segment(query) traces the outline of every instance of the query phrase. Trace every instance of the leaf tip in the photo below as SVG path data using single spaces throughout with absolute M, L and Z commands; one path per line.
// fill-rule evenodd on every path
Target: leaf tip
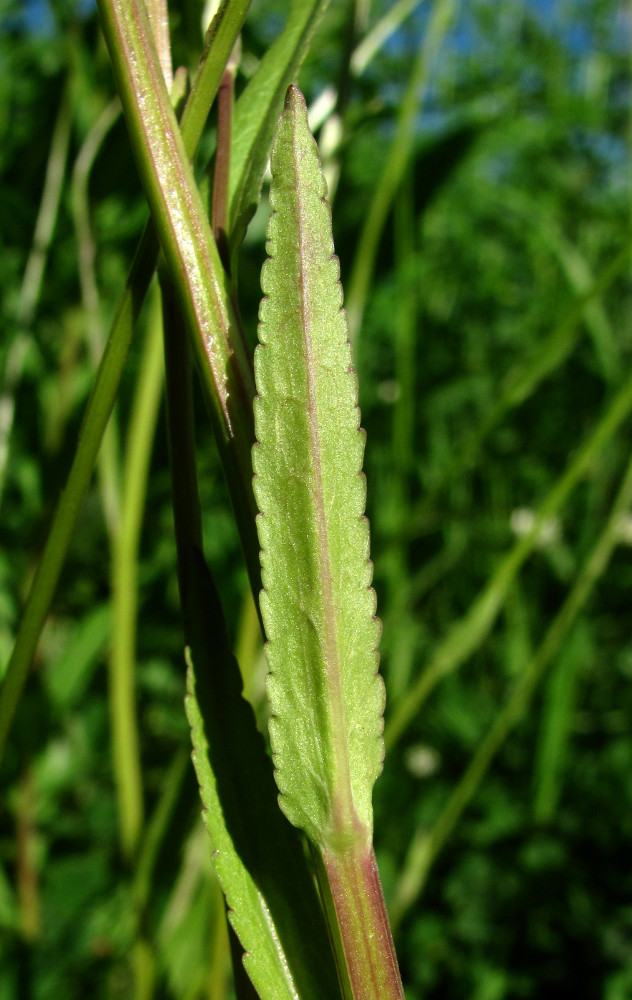
M 287 111 L 295 111 L 299 108 L 306 109 L 306 104 L 304 96 L 298 87 L 294 84 L 290 84 L 287 89 L 285 98 L 284 109 Z

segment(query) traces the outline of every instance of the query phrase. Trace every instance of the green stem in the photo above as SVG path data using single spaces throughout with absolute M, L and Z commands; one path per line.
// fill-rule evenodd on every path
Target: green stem
M 141 912 L 146 908 L 149 898 L 152 879 L 160 849 L 163 843 L 172 818 L 185 775 L 190 765 L 190 755 L 187 749 L 183 747 L 176 752 L 164 778 L 159 798 L 149 821 L 146 825 L 141 847 L 138 853 L 138 861 L 134 875 L 133 887 L 137 906 Z
M 134 943 L 132 950 L 132 964 L 134 976 L 134 1000 L 151 1000 L 153 993 L 154 978 L 155 974 L 153 956 L 150 944 L 146 938 L 140 936 Z
M 390 37 L 419 4 L 422 0 L 397 0 L 374 25 L 357 46 L 352 55 L 350 63 L 351 72 L 356 77 L 361 76 L 378 51 L 383 47 Z
M 78 268 L 82 300 L 86 317 L 88 350 L 96 370 L 102 355 L 105 341 L 95 269 L 96 247 L 91 225 L 88 188 L 90 174 L 96 158 L 106 136 L 121 112 L 120 103 L 116 97 L 104 108 L 87 135 L 76 159 L 72 176 L 72 199 L 74 223 L 77 239 Z M 118 440 L 116 420 L 114 413 L 106 428 L 98 458 L 98 473 L 105 521 L 112 546 L 117 533 L 120 514 Z
M 136 625 L 138 600 L 137 567 L 151 449 L 155 433 L 163 380 L 160 311 L 153 308 L 139 369 L 126 449 L 121 523 L 114 547 L 112 580 L 113 630 L 110 664 L 110 706 L 114 773 L 118 805 L 121 846 L 124 857 L 129 860 L 136 853 L 143 819 L 143 804 L 139 738 L 137 730 L 134 681 Z
M 94 388 L 90 398 L 68 480 L 55 512 L 41 561 L 35 574 L 0 694 L 0 757 L 3 751 L 14 713 L 46 619 L 84 496 L 90 481 L 103 433 L 114 403 L 139 307 L 149 283 L 157 258 L 158 249 L 153 232 L 146 231 L 139 247 L 132 269 L 97 376 Z

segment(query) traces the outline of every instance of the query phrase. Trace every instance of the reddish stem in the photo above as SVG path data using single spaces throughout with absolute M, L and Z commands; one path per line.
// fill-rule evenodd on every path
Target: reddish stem
M 348 846 L 337 851 L 324 849 L 318 863 L 319 877 L 338 965 L 343 994 L 355 1000 L 404 1000 L 404 993 L 372 843 L 355 841 Z

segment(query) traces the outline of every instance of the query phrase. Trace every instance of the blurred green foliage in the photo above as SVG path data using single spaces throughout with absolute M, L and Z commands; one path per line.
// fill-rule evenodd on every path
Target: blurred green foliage
M 357 347 L 375 582 L 383 624 L 382 667 L 388 691 L 387 721 L 401 710 L 426 664 L 467 611 L 622 389 L 632 361 L 630 264 L 622 253 L 630 243 L 630 9 L 614 0 L 539 3 L 515 0 L 464 0 L 451 11 L 428 59 L 395 195 L 379 237 Z M 471 794 L 431 868 L 424 859 L 425 846 L 466 768 L 536 651 L 606 526 L 631 451 L 629 418 L 611 434 L 559 511 L 541 525 L 530 556 L 507 582 L 497 614 L 458 669 L 449 670 L 394 743 L 376 790 L 376 845 L 408 997 L 486 999 L 562 996 L 623 1000 L 632 994 L 632 792 L 631 521 L 621 517 L 612 551 L 548 662 L 548 674 Z M 122 862 L 111 761 L 107 672 L 112 567 L 100 476 L 86 502 L 3 764 L 0 804 L 0 1000 L 141 996 L 193 998 L 230 996 L 227 937 L 200 820 L 183 707 L 184 677 L 166 444 L 161 417 L 153 447 L 139 559 L 135 681 L 146 821 L 137 861 Z M 79 237 L 70 181 L 78 156 L 114 92 L 108 60 L 91 7 L 58 0 L 49 7 L 2 0 L 0 35 L 0 372 L 0 663 L 8 659 L 28 584 L 71 459 L 102 339 L 112 318 L 146 214 L 122 119 L 116 118 L 97 143 L 88 179 L 90 232 Z M 414 60 L 441 0 L 419 3 L 356 76 L 351 53 L 391 3 L 335 0 L 319 26 L 298 82 L 311 103 L 332 87 L 339 104 L 317 133 L 331 185 L 335 239 L 345 285 L 353 280 L 360 235 L 390 152 Z M 251 697 L 264 725 L 262 658 L 236 532 L 205 412 L 197 415 L 205 542 Z M 254 341 L 267 199 L 265 190 L 239 262 L 239 296 L 246 329 Z M 243 35 L 239 90 L 283 24 L 288 4 L 254 1 Z M 201 3 L 186 0 L 171 9 L 174 59 L 194 70 L 201 48 Z M 117 483 L 142 349 L 141 336 L 133 345 L 117 408 L 112 455 Z M 80 285 L 79 266 L 95 251 L 96 308 Z M 32 242 L 45 190 L 53 216 L 48 238 Z M 61 169 L 59 196 L 44 183 L 51 161 Z M 213 120 L 197 164 L 201 175 L 213 140 Z

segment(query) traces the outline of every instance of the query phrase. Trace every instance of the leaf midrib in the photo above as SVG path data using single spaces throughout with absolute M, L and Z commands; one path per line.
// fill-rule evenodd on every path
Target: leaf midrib
M 308 399 L 308 416 L 314 490 L 313 496 L 318 544 L 319 575 L 322 585 L 322 601 L 324 636 L 323 650 L 326 685 L 330 693 L 331 718 L 335 768 L 332 829 L 339 831 L 356 827 L 357 819 L 353 798 L 346 740 L 346 727 L 338 642 L 338 617 L 334 598 L 328 538 L 328 525 L 325 510 L 321 456 L 322 452 L 318 420 L 314 359 L 309 308 L 309 298 L 305 278 L 310 269 L 309 240 L 305 238 L 305 216 L 298 175 L 299 153 L 296 140 L 296 125 L 292 121 L 292 146 L 295 183 L 294 188 L 297 206 L 297 223 L 300 266 L 299 291 L 306 358 Z

